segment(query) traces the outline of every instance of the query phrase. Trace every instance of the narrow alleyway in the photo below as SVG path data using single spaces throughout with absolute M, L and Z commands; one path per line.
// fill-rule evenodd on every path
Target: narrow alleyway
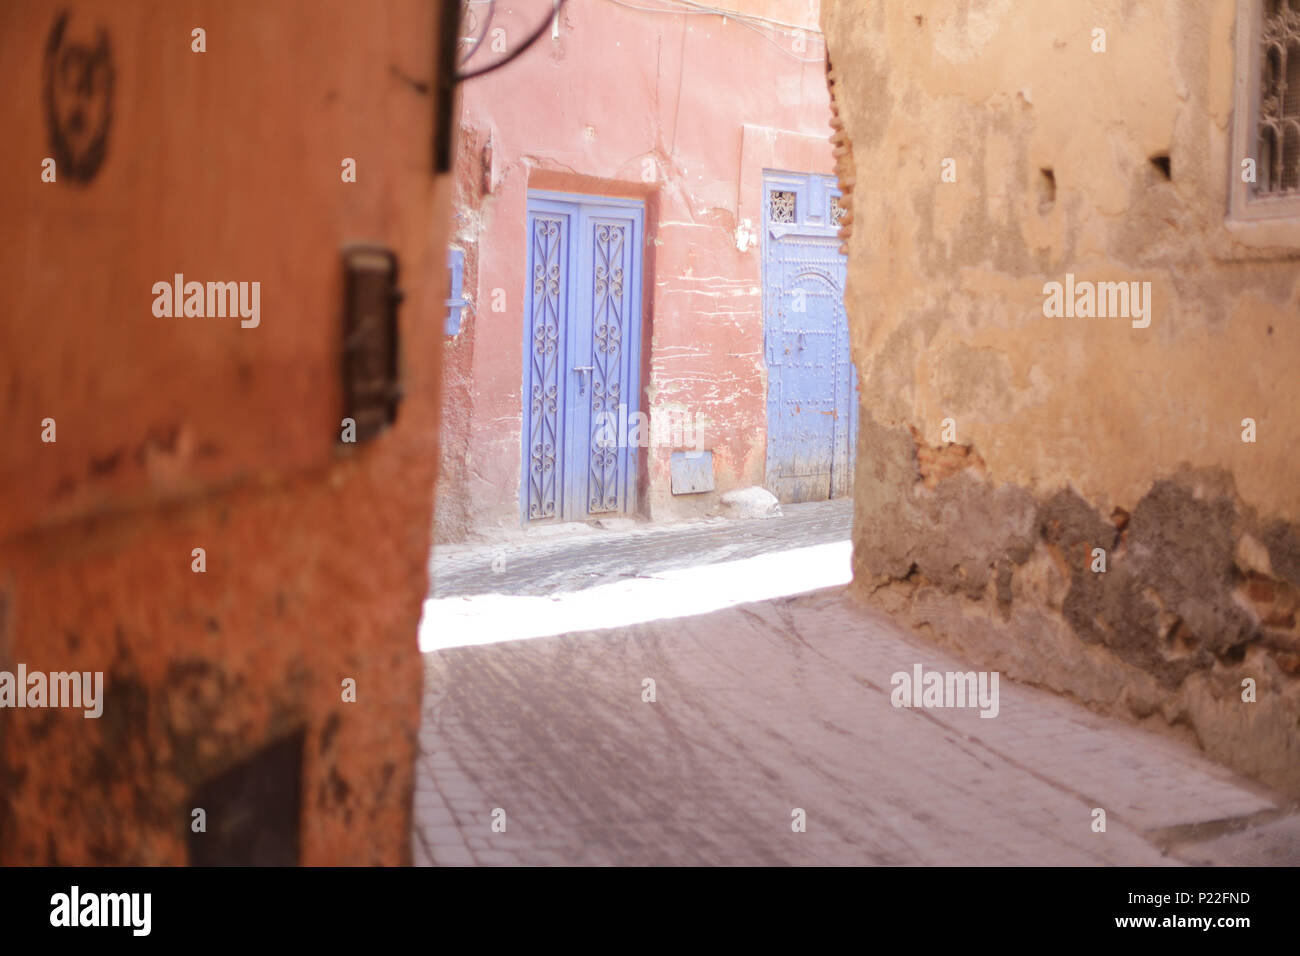
M 997 719 L 981 719 L 978 709 L 907 709 L 891 705 L 891 675 L 914 670 L 965 671 L 966 667 L 833 588 L 700 615 L 429 653 L 415 808 L 414 859 L 425 864 L 1149 864 L 1225 862 L 1279 863 L 1300 861 L 1300 823 L 1260 788 L 1170 739 L 1103 717 L 1047 692 L 1001 680 Z M 502 571 L 492 572 L 490 550 L 468 547 L 436 556 L 440 593 L 548 594 L 560 603 L 621 576 L 675 572 L 692 565 L 771 557 L 848 535 L 849 510 L 829 502 L 768 520 L 560 536 L 518 546 Z M 1093 832 L 1094 808 L 1106 810 L 1106 832 Z M 794 810 L 806 812 L 806 833 L 791 830 Z M 643 700 L 646 679 L 654 681 L 655 701 Z

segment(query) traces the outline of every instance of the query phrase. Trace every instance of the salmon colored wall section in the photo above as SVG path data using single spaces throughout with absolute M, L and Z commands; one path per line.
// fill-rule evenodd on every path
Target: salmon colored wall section
M 653 424 L 703 420 L 704 447 L 713 449 L 718 493 L 764 481 L 766 419 L 759 228 L 751 218 L 759 211 L 761 169 L 748 170 L 742 156 L 746 125 L 770 131 L 768 159 L 779 167 L 828 174 L 832 166 L 822 40 L 815 31 L 816 2 L 747 4 L 746 11 L 809 26 L 809 33 L 777 26 L 762 30 L 714 15 L 655 14 L 604 1 L 568 4 L 557 40 L 548 31 L 522 59 L 465 86 L 454 242 L 467 250 L 466 288 L 473 302 L 461 334 L 448 345 L 447 416 L 439 498 L 440 538 L 450 540 L 520 523 L 521 419 L 527 193 L 538 188 L 642 198 L 647 202 L 642 405 Z M 672 497 L 669 492 L 669 447 L 642 449 L 642 509 L 655 517 L 689 515 L 715 507 L 718 494 Z M 491 312 L 493 289 L 505 290 L 506 310 Z M 742 173 L 749 196 L 741 208 Z
M 0 11 L 0 52 L 8 121 L 0 165 L 0 281 L 8 298 L 0 329 L 0 420 L 6 440 L 0 471 L 0 669 L 105 671 L 105 712 L 97 721 L 68 710 L 0 710 L 0 863 L 184 863 L 193 790 L 282 734 L 306 730 L 301 851 L 305 863 L 402 863 L 409 857 L 409 815 L 421 677 L 415 630 L 424 594 L 436 457 L 438 368 L 450 178 L 432 174 L 435 5 L 419 0 L 363 5 L 337 0 L 156 3 L 87 0 L 68 4 L 72 24 L 87 37 L 106 31 L 116 76 L 106 158 L 89 183 L 40 181 L 40 162 L 50 152 L 43 99 L 44 51 L 57 9 L 43 2 L 6 3 Z M 342 405 L 341 247 L 355 239 L 382 242 L 399 255 L 406 299 L 400 313 L 406 395 L 394 427 L 369 444 L 336 451 Z M 198 281 L 260 281 L 261 324 L 248 329 L 232 318 L 156 318 L 151 285 L 176 273 Z M 348 676 L 357 681 L 357 703 L 343 703 L 339 687 Z M 341 182 L 342 158 L 357 160 L 357 182 Z M 206 548 L 206 573 L 191 572 L 191 550 Z M 41 442 L 41 420 L 57 420 L 57 442 Z M 206 29 L 207 52 L 191 52 L 193 28 Z

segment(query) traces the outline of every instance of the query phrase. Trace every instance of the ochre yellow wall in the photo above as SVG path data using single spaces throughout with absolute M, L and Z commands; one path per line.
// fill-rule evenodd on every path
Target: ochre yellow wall
M 822 15 L 834 72 L 832 91 L 846 139 L 839 172 L 853 186 L 847 307 L 862 384 L 855 555 L 856 587 L 981 659 L 1125 713 L 1192 730 L 1208 750 L 1269 781 L 1300 790 L 1300 647 L 1293 616 L 1300 579 L 1300 487 L 1294 455 L 1300 440 L 1300 224 L 1249 226 L 1227 222 L 1234 82 L 1236 2 L 1159 3 L 977 0 L 827 0 Z M 1045 318 L 1043 287 L 1069 273 L 1079 280 L 1151 282 L 1154 314 L 1147 329 L 1120 318 Z M 1241 703 L 1239 684 L 1248 675 L 1261 686 L 1256 704 Z M 1105 576 L 1089 570 L 1093 546 L 1109 553 Z M 1257 421 L 1258 442 L 1242 443 L 1242 418 Z M 955 159 L 956 183 L 940 181 L 945 158 Z M 1091 50 L 1097 27 L 1106 30 L 1106 52 Z M 1055 177 L 1055 200 L 1046 202 L 1044 169 Z M 1170 157 L 1171 180 L 1151 160 L 1162 153 Z M 940 431 L 946 418 L 955 420 L 955 442 Z

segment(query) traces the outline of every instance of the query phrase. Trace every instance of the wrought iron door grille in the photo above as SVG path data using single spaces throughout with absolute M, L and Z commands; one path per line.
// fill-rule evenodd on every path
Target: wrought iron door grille
M 842 224 L 847 208 L 842 197 L 835 197 L 832 201 L 832 223 L 838 229 Z
M 773 190 L 769 193 L 770 199 L 769 221 L 773 223 L 796 223 L 795 191 Z

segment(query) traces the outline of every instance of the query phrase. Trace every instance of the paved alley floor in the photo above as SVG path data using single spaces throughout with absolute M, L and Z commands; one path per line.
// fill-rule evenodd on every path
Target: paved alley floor
M 689 567 L 732 561 L 791 549 L 850 540 L 852 516 L 852 498 L 784 505 L 781 517 L 739 519 L 717 518 L 670 524 L 639 524 L 623 518 L 627 527 L 616 531 L 573 524 L 531 530 L 500 542 L 441 545 L 434 549 L 430 564 L 433 598 L 494 594 L 515 595 L 549 595 L 559 591 L 569 592 L 625 579 Z
M 766 553 L 719 563 L 672 568 L 622 576 L 603 584 L 545 595 L 521 594 L 470 595 L 425 600 L 419 627 L 419 644 L 422 652 L 438 651 L 455 647 L 564 634 L 594 629 L 606 630 L 655 621 L 705 614 L 737 605 L 798 594 L 851 582 L 852 545 L 848 540 Z
M 1254 821 L 1295 835 L 1294 823 L 1266 793 L 1175 740 L 1106 718 L 1044 691 L 1001 680 L 997 716 L 985 719 L 976 708 L 914 709 L 891 704 L 892 674 L 970 669 L 836 590 L 735 606 L 715 613 L 617 628 L 428 653 L 413 841 L 416 862 L 447 865 L 1148 864 L 1227 862 L 1252 850 L 1170 837 L 1204 830 L 1217 834 Z M 1097 809 L 1105 810 L 1106 832 L 1093 832 Z M 791 828 L 802 814 L 806 831 Z M 628 557 L 643 566 L 643 551 Z

